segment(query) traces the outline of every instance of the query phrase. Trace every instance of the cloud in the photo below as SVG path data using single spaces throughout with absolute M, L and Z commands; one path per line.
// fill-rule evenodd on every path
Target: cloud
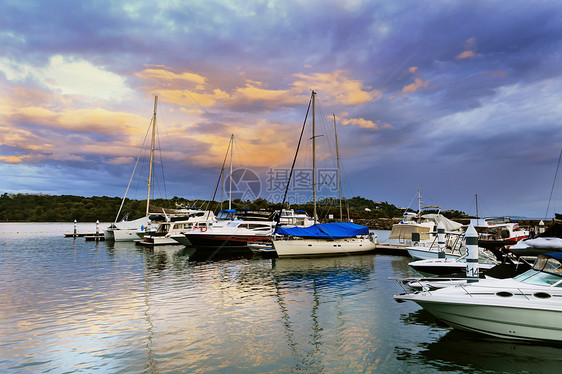
M 459 60 L 463 59 L 472 58 L 476 56 L 475 50 L 476 48 L 476 37 L 472 37 L 465 41 L 465 50 L 456 56 L 456 59 L 460 59 Z
M 8 81 L 19 82 L 30 79 L 39 82 L 51 91 L 66 95 L 76 95 L 107 100 L 120 100 L 130 92 L 124 78 L 95 66 L 83 59 L 56 55 L 51 57 L 47 66 L 39 67 L 26 64 L 17 64 L 5 58 L 0 59 L 0 71 L 4 72 Z
M 421 89 L 422 88 L 427 88 L 430 82 L 426 81 L 421 80 L 423 79 L 416 78 L 414 82 L 410 84 L 403 87 L 402 92 L 403 93 L 413 93 Z

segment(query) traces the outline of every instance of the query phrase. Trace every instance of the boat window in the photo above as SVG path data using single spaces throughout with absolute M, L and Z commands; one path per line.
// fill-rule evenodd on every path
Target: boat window
M 262 224 L 249 224 L 248 227 L 249 229 L 256 230 L 270 230 L 271 228 L 271 226 Z
M 537 271 L 533 269 L 528 270 L 528 271 L 514 277 L 514 279 L 522 282 L 531 284 L 547 286 L 562 287 L 562 283 L 558 283 L 562 279 L 560 275 L 558 275 L 542 271 Z
M 560 276 L 562 277 L 562 264 L 556 259 L 549 257 L 543 256 L 539 256 L 533 266 L 533 270 L 542 271 Z

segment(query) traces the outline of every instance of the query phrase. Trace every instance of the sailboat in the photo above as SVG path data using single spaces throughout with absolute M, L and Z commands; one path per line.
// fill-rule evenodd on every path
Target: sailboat
M 124 219 L 118 222 L 118 219 L 126 199 L 127 193 L 131 184 L 134 174 L 137 165 L 136 164 L 132 174 L 120 207 L 115 220 L 104 232 L 104 236 L 105 240 L 124 241 L 133 241 L 140 238 L 138 234 L 143 232 L 145 228 L 151 224 L 150 213 L 149 214 L 152 174 L 153 160 L 156 129 L 156 118 L 158 95 L 155 96 L 154 104 L 153 117 L 151 123 L 152 129 L 152 135 L 150 153 L 150 160 L 148 180 L 148 189 L 145 216 L 139 218 L 131 221 Z M 140 158 L 140 154 L 137 163 L 138 164 Z
M 311 99 L 312 103 L 312 131 L 313 187 L 313 214 L 314 224 L 308 227 L 278 227 L 272 242 L 274 249 L 279 257 L 321 256 L 330 255 L 336 255 L 368 252 L 375 249 L 375 244 L 367 227 L 350 222 L 317 223 L 316 200 L 316 160 L 315 141 L 316 137 L 315 130 L 315 104 L 316 92 L 312 91 Z

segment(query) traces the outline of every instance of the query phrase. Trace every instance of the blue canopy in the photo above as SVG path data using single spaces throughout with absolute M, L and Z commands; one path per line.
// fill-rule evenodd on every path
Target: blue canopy
M 332 223 L 318 224 L 303 228 L 304 227 L 289 227 L 291 228 L 280 227 L 277 229 L 277 233 L 282 235 L 295 236 L 309 238 L 317 238 L 332 239 L 352 237 L 359 235 L 369 235 L 369 229 L 365 226 L 359 225 L 349 222 L 347 223 Z
M 554 252 L 550 253 L 544 254 L 550 257 L 554 258 L 562 262 L 562 252 Z

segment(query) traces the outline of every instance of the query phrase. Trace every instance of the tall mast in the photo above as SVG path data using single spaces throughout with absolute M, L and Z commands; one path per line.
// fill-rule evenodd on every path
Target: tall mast
M 152 135 L 150 155 L 150 163 L 149 167 L 148 186 L 147 199 L 146 210 L 146 216 L 150 215 L 149 214 L 150 195 L 151 191 L 152 167 L 153 169 L 153 158 L 155 138 L 156 121 L 157 103 L 158 97 L 159 96 L 155 95 L 154 109 L 152 123 Z
M 313 208 L 314 224 L 318 223 L 317 222 L 317 217 L 316 194 L 316 171 L 315 148 L 316 143 L 315 138 L 315 99 L 316 93 L 313 89 L 312 94 L 312 119 L 313 117 L 312 125 L 313 123 L 312 130 L 312 143 L 313 165 Z
M 230 172 L 229 185 L 230 183 L 229 190 L 229 210 L 233 208 L 231 208 L 232 198 L 232 177 L 233 151 L 233 144 L 234 134 L 231 135 L 231 136 L 230 163 Z
M 337 176 L 338 180 L 339 200 L 340 221 L 343 222 L 342 204 L 341 189 L 340 167 L 340 162 L 338 143 L 336 120 L 335 114 L 333 114 L 334 121 L 335 139 L 336 150 L 337 162 Z

